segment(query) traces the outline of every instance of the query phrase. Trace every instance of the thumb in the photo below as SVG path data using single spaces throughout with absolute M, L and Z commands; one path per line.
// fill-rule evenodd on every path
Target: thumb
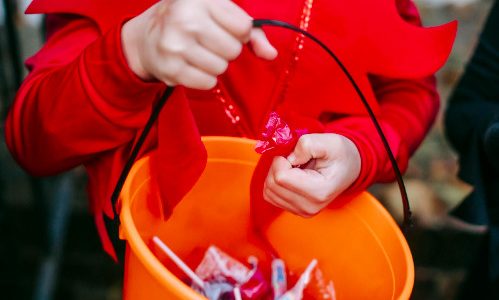
M 288 155 L 287 160 L 294 166 L 304 165 L 312 159 L 314 158 L 312 150 L 312 140 L 306 135 L 302 135 L 299 139 L 292 153 Z
M 272 45 L 267 38 L 263 30 L 259 28 L 253 28 L 250 34 L 250 38 L 249 42 L 252 48 L 254 53 L 259 57 L 268 60 L 273 60 L 277 55 L 277 51 Z

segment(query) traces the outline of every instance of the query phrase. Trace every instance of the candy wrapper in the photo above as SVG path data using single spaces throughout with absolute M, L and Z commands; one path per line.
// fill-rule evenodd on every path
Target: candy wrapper
M 248 281 L 251 276 L 251 270 L 244 265 L 216 247 L 211 245 L 207 250 L 203 259 L 195 271 L 199 277 L 206 281 L 225 281 L 240 285 Z
M 269 292 L 269 286 L 258 266 L 256 258 L 251 261 L 252 268 L 250 269 L 221 250 L 214 246 L 210 246 L 206 252 L 203 259 L 195 271 L 198 276 L 206 282 L 204 292 L 198 289 L 201 292 L 211 300 L 219 300 L 217 299 L 230 300 L 236 299 L 239 294 L 242 299 L 249 300 L 264 299 Z M 238 288 L 238 293 L 233 293 L 236 287 Z
M 324 300 L 336 300 L 334 288 L 332 281 L 325 281 L 321 271 L 317 267 L 317 260 L 313 260 L 299 278 L 293 288 L 287 291 L 287 276 L 284 261 L 277 258 L 272 261 L 272 291 L 259 266 L 257 258 L 251 256 L 248 261 L 252 267 L 249 268 L 214 246 L 210 246 L 206 252 L 204 257 L 194 273 L 159 237 L 155 236 L 151 239 L 156 246 L 174 262 L 192 281 L 191 288 L 212 300 L 302 300 L 304 290 L 312 279 L 310 286 L 305 292 L 305 299 Z M 314 276 L 310 275 L 315 270 Z
M 227 295 L 233 292 L 234 287 L 235 286 L 226 282 L 205 282 L 205 284 L 203 288 L 201 288 L 196 285 L 191 286 L 192 289 L 203 295 L 207 298 L 211 300 L 225 300 L 224 294 L 225 295 Z
M 246 300 L 254 300 L 259 299 L 263 300 L 267 299 L 266 295 L 270 293 L 269 285 L 262 272 L 256 265 L 254 271 L 254 272 L 250 279 L 240 287 L 242 298 Z
M 271 278 L 271 282 L 273 293 L 273 299 L 276 300 L 284 294 L 287 290 L 287 277 L 285 265 L 284 261 L 281 259 L 275 258 L 277 259 L 273 259 L 271 267 L 272 273 Z
M 288 124 L 279 116 L 277 112 L 271 112 L 263 133 L 261 139 L 257 143 L 255 149 L 256 152 L 261 154 L 271 152 L 276 155 L 285 155 L 291 151 L 301 135 L 307 134 L 307 130 L 301 129 L 292 130 Z
M 294 286 L 283 295 L 282 296 L 277 299 L 279 300 L 301 300 L 303 297 L 303 292 L 305 288 L 306 288 L 310 281 L 312 272 L 317 265 L 317 260 L 315 259 L 311 261 L 311 262 L 307 267 L 305 271 L 303 272 L 298 280 Z

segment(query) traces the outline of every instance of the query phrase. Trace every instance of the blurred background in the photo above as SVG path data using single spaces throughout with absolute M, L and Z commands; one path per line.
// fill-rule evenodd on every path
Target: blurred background
M 2 122 L 0 147 L 0 299 L 121 299 L 121 270 L 101 249 L 92 219 L 88 212 L 85 190 L 85 177 L 81 168 L 54 178 L 32 178 L 22 171 L 13 161 L 5 147 Z M 459 31 L 451 56 L 444 68 L 437 74 L 442 107 L 436 124 L 412 160 L 405 179 L 416 223 L 408 238 L 416 266 L 416 280 L 412 299 L 453 299 L 482 238 L 484 228 L 463 223 L 448 216 L 447 212 L 458 204 L 471 188 L 456 178 L 458 167 L 454 153 L 443 135 L 442 116 L 450 93 L 457 82 L 473 50 L 483 23 L 493 0 L 416 0 L 425 26 L 438 25 L 455 19 L 459 20 Z M 39 48 L 43 40 L 43 24 L 41 16 L 26 16 L 22 14 L 29 0 L 2 0 L 0 12 L 0 114 L 3 119 L 16 90 L 25 74 L 22 62 Z M 375 185 L 371 191 L 392 213 L 399 222 L 403 213 L 397 185 Z

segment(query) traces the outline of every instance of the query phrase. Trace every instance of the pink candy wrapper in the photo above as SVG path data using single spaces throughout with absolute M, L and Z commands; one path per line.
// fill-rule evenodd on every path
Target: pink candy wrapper
M 301 135 L 307 134 L 307 130 L 301 129 L 292 130 L 288 124 L 279 116 L 277 112 L 271 112 L 260 141 L 257 142 L 255 149 L 256 152 L 262 154 L 270 151 L 275 152 L 276 155 L 283 155 L 289 153 L 295 145 Z
M 214 246 L 210 246 L 206 252 L 203 259 L 195 271 L 198 276 L 207 283 L 204 293 L 209 299 L 216 299 L 231 300 L 235 299 L 233 291 L 234 287 L 239 287 L 240 294 L 243 300 L 265 300 L 270 293 L 269 285 L 263 275 L 260 269 L 257 268 L 257 264 L 254 260 L 252 269 L 250 269 L 221 250 Z
M 247 282 L 243 284 L 240 288 L 242 299 L 247 300 L 263 300 L 270 299 L 270 287 L 261 270 L 255 267 L 253 274 Z
M 231 283 L 240 285 L 248 281 L 251 276 L 251 270 L 244 265 L 216 247 L 211 245 L 206 252 L 203 259 L 195 271 L 200 278 L 206 281 L 227 281 Z

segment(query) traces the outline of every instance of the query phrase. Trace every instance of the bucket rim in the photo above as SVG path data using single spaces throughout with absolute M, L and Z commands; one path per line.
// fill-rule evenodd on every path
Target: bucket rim
M 377 207 L 378 212 L 386 217 L 386 221 L 392 225 L 393 231 L 397 238 L 397 239 L 401 241 L 400 245 L 404 254 L 405 261 L 407 268 L 407 275 L 405 279 L 401 293 L 397 299 L 401 300 L 410 299 L 414 286 L 415 274 L 414 263 L 411 251 L 406 239 L 393 217 L 387 210 L 370 192 L 364 191 L 363 194 L 369 197 L 373 206 Z

